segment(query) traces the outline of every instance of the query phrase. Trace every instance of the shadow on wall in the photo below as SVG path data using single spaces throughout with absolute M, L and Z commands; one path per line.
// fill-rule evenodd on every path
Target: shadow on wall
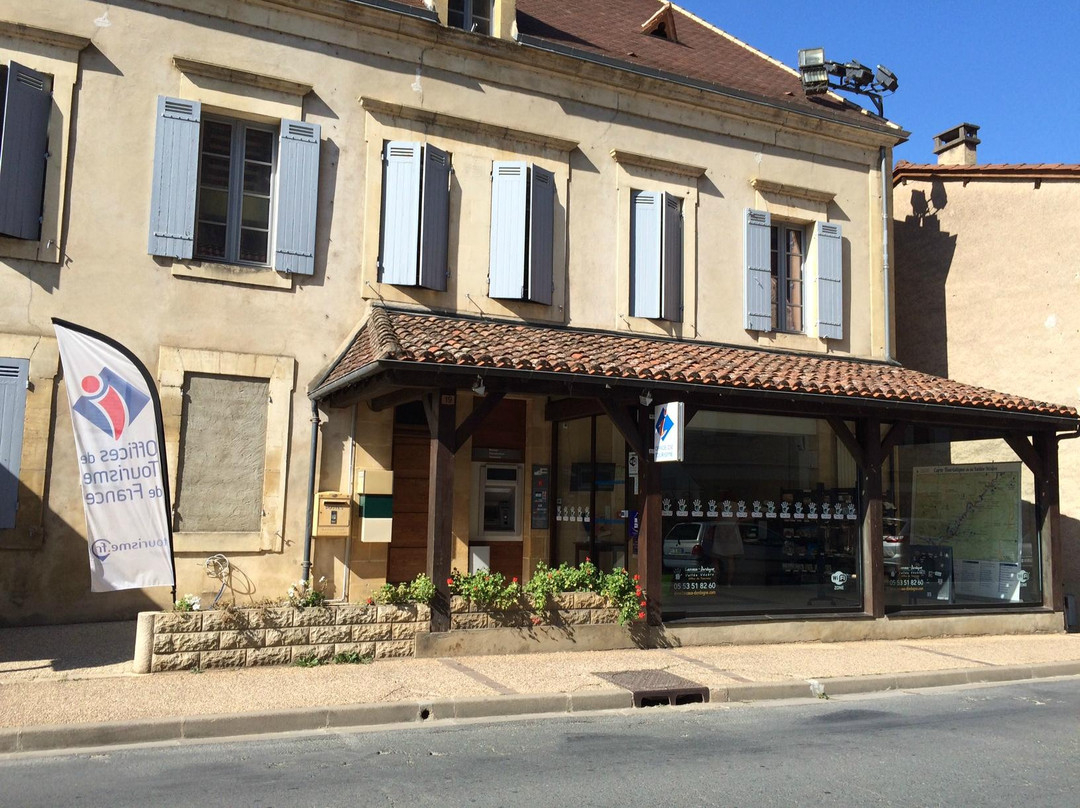
M 1063 583 L 1064 593 L 1080 596 L 1080 520 L 1063 513 L 1060 518 L 1061 550 L 1061 563 L 1063 568 L 1060 573 Z
M 910 193 L 910 215 L 894 222 L 895 266 L 895 303 L 897 358 L 904 366 L 941 376 L 949 376 L 946 285 L 956 247 L 957 236 L 941 230 L 938 213 L 947 206 L 948 196 L 943 183 L 936 180 L 932 183 L 929 200 L 924 190 L 912 189 Z M 898 204 L 898 212 L 904 208 Z

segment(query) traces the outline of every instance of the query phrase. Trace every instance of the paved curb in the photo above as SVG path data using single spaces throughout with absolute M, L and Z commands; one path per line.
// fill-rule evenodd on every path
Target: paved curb
M 104 723 L 24 727 L 0 729 L 0 754 L 48 751 L 75 751 L 88 748 L 158 742 L 193 740 L 416 723 L 439 720 L 569 713 L 633 708 L 633 694 L 623 689 L 607 689 L 576 693 L 533 694 L 337 706 L 276 711 L 139 720 Z M 710 703 L 745 702 L 813 697 L 817 685 L 825 696 L 1036 679 L 1080 675 L 1080 661 L 1014 666 L 990 666 L 979 668 L 741 684 L 710 689 Z

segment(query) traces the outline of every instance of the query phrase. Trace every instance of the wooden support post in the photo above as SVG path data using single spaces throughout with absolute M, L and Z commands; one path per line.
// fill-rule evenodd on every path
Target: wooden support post
M 863 463 L 860 469 L 863 495 L 862 510 L 863 562 L 862 566 L 864 606 L 865 611 L 876 618 L 884 617 L 884 579 L 883 536 L 882 467 L 882 445 L 879 421 L 875 418 L 868 418 L 857 421 L 857 437 Z
M 431 631 L 443 632 L 450 630 L 449 589 L 447 582 L 451 572 L 453 535 L 452 530 L 454 498 L 454 457 L 456 397 L 454 389 L 443 389 L 425 399 L 431 432 L 428 509 L 427 572 L 435 585 L 436 595 L 431 604 Z
M 660 468 L 649 452 L 652 446 L 652 426 L 649 408 L 642 407 L 639 413 L 641 442 L 646 451 L 639 454 L 639 465 L 641 478 L 640 509 L 640 528 L 638 546 L 638 569 L 649 606 L 647 620 L 650 625 L 660 625 L 662 609 L 662 557 L 663 547 L 661 505 L 661 485 Z
M 1055 435 L 1048 433 L 1039 433 L 1034 436 L 1034 449 L 1041 461 L 1041 473 L 1036 473 L 1036 497 L 1040 536 L 1042 541 L 1043 577 L 1043 603 L 1056 611 L 1062 611 L 1064 607 L 1063 555 L 1060 527 L 1060 514 L 1058 452 L 1059 447 Z

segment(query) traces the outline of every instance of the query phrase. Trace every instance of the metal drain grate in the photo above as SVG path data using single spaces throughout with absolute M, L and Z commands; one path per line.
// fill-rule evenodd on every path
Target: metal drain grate
M 692 681 L 662 670 L 638 670 L 594 674 L 632 693 L 635 707 L 644 707 L 662 705 L 679 705 L 695 703 L 704 703 L 709 701 L 709 689 Z

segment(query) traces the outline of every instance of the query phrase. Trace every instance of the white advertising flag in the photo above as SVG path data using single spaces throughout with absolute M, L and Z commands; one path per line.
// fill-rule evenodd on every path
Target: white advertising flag
M 174 586 L 174 576 L 164 455 L 159 428 L 160 409 L 152 382 L 145 368 L 127 349 L 107 337 L 67 322 L 54 319 L 73 427 L 86 521 L 92 592 L 159 586 Z

